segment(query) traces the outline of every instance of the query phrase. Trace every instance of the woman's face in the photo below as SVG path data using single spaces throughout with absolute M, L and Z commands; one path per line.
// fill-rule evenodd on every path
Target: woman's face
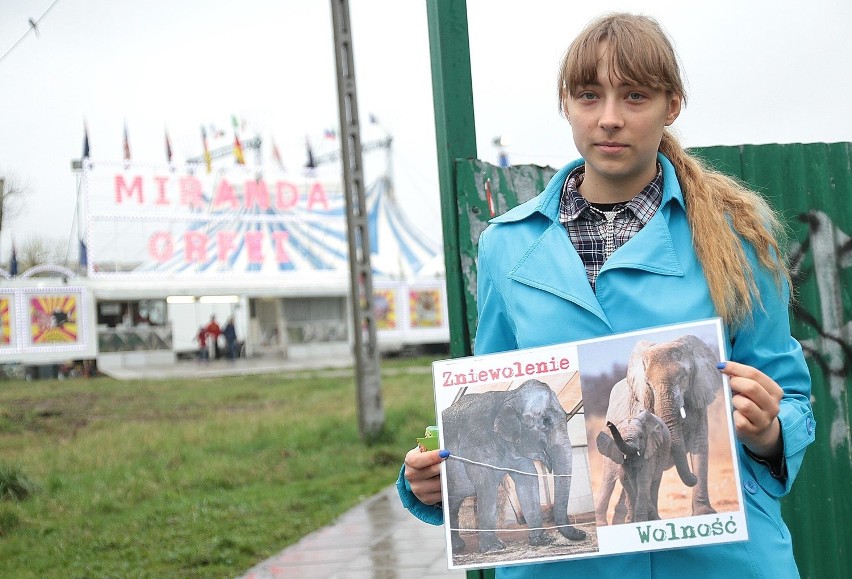
M 586 162 L 585 175 L 580 191 L 588 201 L 610 203 L 629 200 L 654 178 L 656 171 L 656 156 L 664 129 L 676 119 L 681 109 L 681 97 L 662 90 L 624 82 L 609 70 L 609 59 L 605 57 L 606 46 L 600 47 L 596 83 L 577 87 L 565 99 L 566 112 L 570 122 L 576 147 Z

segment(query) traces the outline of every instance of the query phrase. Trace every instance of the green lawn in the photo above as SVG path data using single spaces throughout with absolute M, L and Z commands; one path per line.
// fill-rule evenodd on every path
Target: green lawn
M 429 358 L 383 360 L 382 392 L 385 409 L 385 430 L 377 442 L 368 446 L 359 440 L 353 376 L 324 378 L 320 372 L 186 380 L 120 382 L 107 378 L 33 382 L 0 381 L 0 480 L 0 511 L 0 577 L 233 577 L 336 518 L 345 511 L 395 481 L 403 455 L 435 420 Z M 13 488 L 16 480 L 35 483 L 36 490 L 27 500 L 15 500 L 3 488 Z

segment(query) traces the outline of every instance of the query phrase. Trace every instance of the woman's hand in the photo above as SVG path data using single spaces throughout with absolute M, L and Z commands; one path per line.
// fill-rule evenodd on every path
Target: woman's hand
M 729 384 L 732 391 L 733 420 L 738 439 L 755 455 L 768 459 L 780 458 L 783 449 L 783 444 L 778 417 L 783 391 L 777 383 L 762 372 L 750 366 L 734 362 L 727 362 L 719 369 L 729 377 Z
M 427 505 L 433 505 L 442 501 L 441 487 L 440 466 L 443 459 L 449 456 L 449 452 L 442 450 L 420 452 L 419 448 L 414 448 L 406 454 L 404 475 L 409 484 L 414 495 L 423 503 Z

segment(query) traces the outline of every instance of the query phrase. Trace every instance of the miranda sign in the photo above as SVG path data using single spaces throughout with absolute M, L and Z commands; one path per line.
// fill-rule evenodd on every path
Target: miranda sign
M 87 256 L 90 276 L 120 276 L 159 275 L 202 276 L 232 272 L 252 275 L 311 270 L 346 271 L 346 257 L 344 200 L 339 183 L 312 176 L 297 176 L 270 169 L 259 170 L 238 166 L 216 170 L 208 175 L 203 166 L 162 167 L 133 164 L 86 163 L 83 175 L 83 189 L 85 196 Z

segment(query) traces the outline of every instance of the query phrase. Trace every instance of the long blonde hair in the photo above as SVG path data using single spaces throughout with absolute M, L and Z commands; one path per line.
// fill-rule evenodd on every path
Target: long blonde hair
M 790 284 L 790 276 L 782 257 L 778 239 L 783 236 L 783 226 L 773 210 L 763 198 L 736 180 L 708 168 L 699 160 L 687 154 L 675 137 L 667 129 L 663 134 L 659 149 L 673 164 L 682 189 L 695 251 L 704 271 L 716 311 L 729 325 L 737 325 L 748 319 L 756 302 L 760 303 L 754 273 L 743 246 L 743 239 L 753 247 L 760 265 L 770 271 L 779 287 L 785 280 Z M 650 17 L 616 12 L 591 22 L 570 45 L 563 58 L 558 79 L 558 94 L 560 110 L 565 113 L 565 102 L 574 87 L 597 82 L 598 50 L 601 43 L 607 44 L 608 70 L 621 80 L 646 86 L 680 96 L 685 104 L 686 97 L 675 52 L 671 43 L 658 23 Z

